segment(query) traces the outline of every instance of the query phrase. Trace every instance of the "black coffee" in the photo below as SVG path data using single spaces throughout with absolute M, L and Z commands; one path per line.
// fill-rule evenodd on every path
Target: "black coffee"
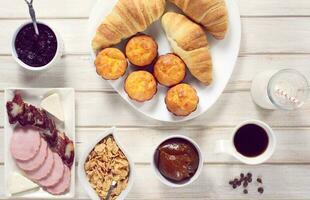
M 247 157 L 255 157 L 260 155 L 264 153 L 267 148 L 269 143 L 269 139 L 267 134 L 265 130 L 261 127 L 257 125 L 253 124 L 247 124 L 238 129 L 237 132 L 234 137 L 234 144 L 236 148 L 237 151 L 241 154 Z

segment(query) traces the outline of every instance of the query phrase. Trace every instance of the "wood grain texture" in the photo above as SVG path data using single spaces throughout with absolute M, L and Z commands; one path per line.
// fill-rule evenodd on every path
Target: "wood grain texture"
M 310 14 L 310 1 L 306 0 L 288 0 L 284 1 L 278 0 L 237 0 L 238 4 L 240 8 L 241 15 L 245 17 L 246 16 L 254 17 L 263 16 L 267 16 L 271 17 L 276 16 L 309 16 Z
M 11 87 L 72 87 L 79 91 L 114 91 L 108 83 L 97 75 L 91 61 L 89 56 L 85 55 L 69 55 L 62 58 L 60 62 L 54 67 L 47 72 L 37 73 L 33 73 L 23 69 L 15 62 L 11 56 L 0 56 L 0 74 L 4 74 L 6 75 L 1 77 L 0 86 L 0 91 L 4 88 Z M 235 69 L 229 83 L 226 88 L 226 92 L 238 90 L 249 90 L 251 86 L 251 79 L 258 73 L 270 69 L 293 68 L 299 70 L 310 79 L 310 60 L 308 55 L 241 55 L 238 59 Z
M 135 171 L 136 175 L 133 187 L 126 199 L 131 200 L 143 199 L 144 200 L 159 200 L 161 199 L 174 200 L 184 199 L 182 200 L 197 199 L 201 200 L 210 199 L 219 199 L 224 200 L 239 199 L 268 199 L 295 200 L 308 199 L 310 192 L 308 188 L 310 182 L 309 169 L 309 165 L 266 165 L 254 166 L 236 165 L 208 164 L 204 165 L 201 175 L 194 183 L 187 187 L 179 188 L 170 188 L 162 184 L 157 178 L 153 172 L 151 166 L 147 164 L 148 165 L 135 165 Z M 264 187 L 265 193 L 261 195 L 257 193 L 257 185 L 253 183 L 249 187 L 249 195 L 242 195 L 242 187 L 234 191 L 228 183 L 232 179 L 238 176 L 241 172 L 245 173 L 252 172 L 255 178 L 258 176 L 263 176 Z M 76 199 L 89 199 L 78 181 L 76 179 Z M 4 186 L 2 180 L 0 183 L 0 194 L 3 193 Z M 1 164 L 0 169 L 0 177 L 3 181 L 3 167 Z
M 52 0 L 52 4 L 50 0 L 41 0 L 37 1 L 34 1 L 34 7 L 36 10 L 36 14 L 39 19 L 42 18 L 87 18 L 91 10 L 93 5 L 95 4 L 96 0 L 64 0 L 66 1 L 60 0 Z M 29 15 L 26 4 L 22 1 L 18 0 L 11 0 L 7 2 L 2 0 L 0 4 L 0 18 L 6 18 L 4 19 L 13 18 L 29 18 Z
M 265 53 L 296 53 L 301 54 L 310 53 L 310 26 L 304 26 L 309 23 L 309 18 L 305 17 L 293 17 L 289 18 L 286 17 L 282 18 L 242 18 L 242 24 L 243 30 L 242 30 L 241 53 L 244 54 Z M 49 19 L 44 21 L 48 23 L 58 31 L 63 39 L 65 44 L 65 54 L 89 54 L 90 49 L 89 45 L 87 19 Z M 10 54 L 11 50 L 11 36 L 18 26 L 26 20 L 0 20 L 0 26 L 4 31 L 0 31 L 0 54 Z
M 309 16 L 310 10 L 310 2 L 307 0 L 288 0 L 284 1 L 280 0 L 236 0 L 239 6 L 241 15 L 244 16 Z M 53 0 L 52 4 L 50 0 L 39 0 L 41 1 L 36 1 L 34 5 L 37 11 L 37 16 L 40 18 L 87 18 L 90 11 L 96 0 L 65 0 L 67 1 L 59 0 Z M 8 1 L 1 1 L 0 5 L 0 18 L 28 18 L 27 8 L 23 1 L 17 0 L 12 0 Z M 16 10 L 16 7 L 21 8 Z

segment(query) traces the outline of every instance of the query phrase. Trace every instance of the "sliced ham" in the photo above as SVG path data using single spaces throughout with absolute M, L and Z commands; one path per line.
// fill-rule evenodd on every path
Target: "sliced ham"
M 38 184 L 42 186 L 43 187 L 50 187 L 55 185 L 60 182 L 61 178 L 63 177 L 64 171 L 64 165 L 61 158 L 60 157 L 57 153 L 53 153 L 54 161 L 54 165 L 52 170 L 50 174 L 45 178 L 38 181 Z
M 38 169 L 44 162 L 47 156 L 47 143 L 42 137 L 41 139 L 41 145 L 39 151 L 34 158 L 27 161 L 22 161 L 16 160 L 16 163 L 19 168 L 25 171 L 32 171 Z
M 39 151 L 41 143 L 41 138 L 38 130 L 33 129 L 29 128 L 25 128 L 21 129 L 22 128 L 19 128 L 15 129 L 11 139 L 10 150 L 13 158 L 17 160 L 24 161 L 28 161 L 36 156 Z
M 70 170 L 65 164 L 64 167 L 64 173 L 62 178 L 59 183 L 58 182 L 55 186 L 49 187 L 46 188 L 46 191 L 54 195 L 59 195 L 64 193 L 69 189 L 71 181 L 71 175 Z
M 54 164 L 54 158 L 53 153 L 48 147 L 47 149 L 47 156 L 44 162 L 37 170 L 26 172 L 27 177 L 35 181 L 37 181 L 46 178 L 52 171 Z

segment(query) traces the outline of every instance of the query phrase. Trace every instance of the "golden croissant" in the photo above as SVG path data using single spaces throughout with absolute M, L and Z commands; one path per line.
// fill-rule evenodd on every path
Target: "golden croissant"
M 127 38 L 145 30 L 155 21 L 160 18 L 163 13 L 165 9 L 165 0 L 119 0 L 109 15 L 105 18 L 101 24 L 97 29 L 96 33 L 92 41 L 92 48 L 97 51 L 103 48 L 106 48 L 119 43 L 123 39 Z
M 187 16 L 196 22 L 206 27 L 207 31 L 211 33 L 216 39 L 224 39 L 228 28 L 228 15 L 225 0 L 168 0 L 181 9 Z
M 200 26 L 189 19 L 186 16 L 172 12 L 167 12 L 162 18 L 162 24 L 167 36 L 167 37 L 174 52 L 183 59 L 192 75 L 204 84 L 209 85 L 212 81 L 212 61 L 209 49 L 207 38 L 204 31 L 201 26 Z

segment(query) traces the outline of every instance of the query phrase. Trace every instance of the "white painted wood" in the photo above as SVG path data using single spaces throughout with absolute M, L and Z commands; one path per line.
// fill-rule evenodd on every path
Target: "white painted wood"
M 251 166 L 239 165 L 205 164 L 202 173 L 198 180 L 188 187 L 180 188 L 170 188 L 162 184 L 156 177 L 150 165 L 146 164 L 147 165 L 136 165 L 136 176 L 133 188 L 126 199 L 131 200 L 143 199 L 146 200 L 155 200 L 166 199 L 170 200 L 177 199 L 197 199 L 201 200 L 210 199 L 223 199 L 227 200 L 232 199 L 275 199 L 298 200 L 309 199 L 310 194 L 309 187 L 310 182 L 309 169 L 309 165 L 269 165 Z M 257 176 L 262 176 L 264 184 L 264 189 L 265 191 L 263 195 L 258 194 L 257 189 L 257 185 L 254 183 L 249 185 L 249 195 L 242 195 L 242 187 L 234 191 L 228 183 L 230 179 L 237 177 L 241 172 L 245 173 L 252 172 L 255 180 Z M 75 199 L 89 199 L 79 183 L 77 183 L 77 194 Z M 0 178 L 3 180 L 3 166 L 0 166 Z M 0 182 L 0 195 L 3 191 L 3 182 Z
M 289 18 L 286 17 L 282 18 L 243 18 L 242 23 L 243 29 L 241 45 L 241 53 L 286 53 L 310 53 L 310 26 L 307 26 L 310 18 L 304 17 L 291 17 Z M 57 29 L 64 40 L 65 46 L 65 54 L 89 54 L 89 47 L 87 23 L 87 19 L 53 19 L 44 20 L 44 21 Z M 10 54 L 11 44 L 11 37 L 13 33 L 20 24 L 26 20 L 0 20 L 0 26 L 4 31 L 0 31 L 0 54 Z
M 240 10 L 242 16 L 278 16 L 282 15 L 287 16 L 309 16 L 310 10 L 310 2 L 307 0 L 288 0 L 284 1 L 280 0 L 237 0 Z M 92 6 L 97 0 L 64 0 L 52 0 L 54 1 L 46 0 L 40 0 L 36 1 L 34 5 L 37 12 L 37 16 L 40 18 L 87 18 Z M 23 3 L 23 1 L 17 0 L 11 0 L 9 1 L 1 1 L 0 5 L 0 18 L 28 18 L 27 8 Z
M 303 109 L 292 112 L 289 112 L 277 110 L 272 112 L 257 107 L 253 102 L 249 91 L 236 92 L 229 93 L 224 93 L 213 107 L 201 116 L 193 120 L 181 124 L 183 126 L 233 126 L 247 119 L 259 119 L 273 126 L 309 126 L 310 122 L 309 114 L 310 106 L 310 102 L 304 105 Z M 119 126 L 138 126 L 142 125 L 149 126 L 180 126 L 180 124 L 167 123 L 160 122 L 147 117 L 132 108 L 116 93 L 90 92 L 76 92 L 76 126 L 110 126 L 114 125 Z M 3 92 L 0 95 L 0 106 L 3 102 Z M 3 126 L 3 114 L 0 117 L 0 125 Z
M 309 16 L 310 12 L 310 1 L 306 0 L 288 0 L 284 1 L 278 0 L 237 0 L 238 3 L 240 8 L 241 14 L 244 16 Z
M 84 17 L 82 18 L 87 18 L 90 11 L 96 0 L 64 0 L 66 1 L 60 0 L 52 0 L 54 1 L 46 0 L 38 0 L 34 2 L 34 7 L 36 11 L 37 18 L 79 18 Z M 29 15 L 26 4 L 22 1 L 18 0 L 11 0 L 9 1 L 1 1 L 0 6 L 0 18 L 29 18 Z
M 243 31 L 242 33 L 241 52 L 244 53 L 303 53 L 309 53 L 310 47 L 310 40 L 309 38 L 310 26 L 305 26 L 309 20 L 309 18 L 287 18 L 247 18 L 242 20 Z
M 3 88 L 14 86 L 15 87 L 72 87 L 77 90 L 90 91 L 112 91 L 112 89 L 108 83 L 100 78 L 97 74 L 94 67 L 92 66 L 88 56 L 78 55 L 73 56 L 65 56 L 54 66 L 45 72 L 32 73 L 20 67 L 14 60 L 11 56 L 0 56 L 0 74 L 6 74 L 6 76 L 1 77 L 0 85 L 0 89 L 3 90 Z
M 1 77 L 0 86 L 0 91 L 4 88 L 13 86 L 16 87 L 72 87 L 80 91 L 113 91 L 109 84 L 98 76 L 87 55 L 67 55 L 58 64 L 47 72 L 39 73 L 32 73 L 23 69 L 15 62 L 11 56 L 0 56 L 0 74 L 4 74 L 6 75 Z M 270 69 L 293 68 L 298 70 L 305 74 L 310 80 L 310 60 L 308 55 L 241 55 L 238 59 L 236 66 L 230 81 L 225 91 L 245 90 L 249 90 L 251 85 L 252 78 L 258 73 Z

